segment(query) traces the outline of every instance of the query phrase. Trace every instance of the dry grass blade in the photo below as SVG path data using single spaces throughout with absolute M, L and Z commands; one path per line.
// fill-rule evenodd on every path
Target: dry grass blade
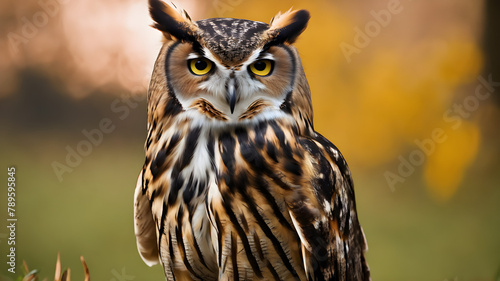
M 60 256 L 60 252 L 58 252 L 57 260 L 56 264 L 55 275 L 55 281 L 60 281 L 61 279 L 61 265 Z
M 61 281 L 70 281 L 71 270 L 69 268 L 65 271 L 64 272 L 62 276 Z
M 84 258 L 83 257 L 82 255 L 80 258 L 80 259 L 82 263 L 84 269 L 85 277 L 84 281 L 90 281 L 90 277 L 89 270 Z
M 38 280 L 37 273 L 38 271 L 36 270 L 34 270 L 26 274 L 24 278 L 23 277 L 22 281 L 34 281 Z
M 23 264 L 25 272 L 28 273 L 29 271 L 26 261 L 23 259 Z
M 66 269 L 61 275 L 61 260 L 60 253 L 58 253 L 56 264 L 54 280 L 57 281 L 71 281 L 71 268 Z M 25 274 L 22 281 L 38 281 L 39 277 L 38 276 L 38 270 L 33 270 L 28 273 L 29 269 L 27 264 L 23 259 L 23 265 L 25 272 Z M 89 269 L 83 256 L 81 256 L 80 259 L 82 263 L 84 271 L 84 281 L 90 281 L 90 276 Z M 48 278 L 44 278 L 43 281 L 48 281 Z M 15 280 L 21 280 L 20 278 Z

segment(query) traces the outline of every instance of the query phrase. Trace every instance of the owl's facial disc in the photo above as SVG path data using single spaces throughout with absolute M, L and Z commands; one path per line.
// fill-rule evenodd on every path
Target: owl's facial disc
M 180 43 L 170 49 L 170 55 L 166 63 L 168 80 L 174 91 L 175 95 L 185 110 L 196 111 L 208 118 L 229 122 L 239 122 L 247 119 L 251 119 L 266 113 L 280 111 L 280 106 L 293 87 L 295 72 L 296 74 L 294 58 L 288 46 L 273 46 L 266 50 L 256 49 L 244 60 L 229 64 L 208 49 L 196 50 L 188 43 Z

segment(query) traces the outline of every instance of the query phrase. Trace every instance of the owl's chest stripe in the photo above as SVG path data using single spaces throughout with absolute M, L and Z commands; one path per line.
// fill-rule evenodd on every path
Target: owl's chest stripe
M 191 264 L 188 259 L 188 255 L 186 251 L 184 240 L 184 235 L 182 231 L 183 227 L 182 224 L 183 226 L 184 211 L 182 205 L 181 205 L 178 212 L 177 218 L 177 222 L 178 226 L 175 228 L 176 236 L 178 241 L 177 242 L 183 262 L 186 267 L 186 268 L 192 275 L 201 280 L 203 280 L 203 278 L 199 276 L 193 268 Z M 199 250 L 199 247 L 196 241 L 196 239 L 192 239 L 194 240 L 194 246 L 197 251 L 197 253 L 200 258 L 200 262 L 206 267 L 205 260 L 204 262 L 203 256 Z
M 171 174 L 172 183 L 169 192 L 167 205 L 172 206 L 177 201 L 179 192 L 184 186 L 185 192 L 189 192 L 192 190 L 189 184 L 193 185 L 193 177 L 191 174 L 188 181 L 188 185 L 185 185 L 186 178 L 181 173 L 189 164 L 193 165 L 192 161 L 197 144 L 201 131 L 201 127 L 196 127 L 189 132 L 186 138 L 184 148 L 179 158 L 174 165 Z M 190 196 L 183 196 L 186 197 Z
M 231 222 L 232 227 L 234 227 L 242 243 L 248 260 L 250 264 L 256 275 L 260 278 L 262 278 L 262 273 L 258 265 L 257 261 L 255 257 L 252 253 L 252 250 L 247 236 L 244 230 L 241 226 L 236 217 L 236 215 L 233 211 L 231 207 L 231 202 L 232 200 L 230 196 L 223 196 L 224 200 L 223 201 L 223 206 Z M 219 237 L 220 240 L 223 237 Z
M 248 194 L 243 186 L 244 182 L 238 181 L 236 182 L 239 188 L 235 189 L 241 194 L 244 204 L 250 211 L 250 215 L 255 219 L 260 228 L 264 233 L 266 237 L 270 240 L 273 247 L 276 252 L 285 266 L 296 279 L 299 279 L 298 274 L 290 262 L 289 258 L 278 238 L 276 237 L 271 229 L 257 209 L 257 204 L 253 198 Z M 229 217 L 231 224 L 236 230 L 241 240 L 249 262 L 257 276 L 261 277 L 261 272 L 258 266 L 255 256 L 253 255 L 251 247 L 248 240 L 247 234 L 240 224 L 232 208 L 232 197 L 229 192 L 222 193 L 223 201 L 223 205 L 226 213 Z
M 277 140 L 275 153 L 279 153 L 281 161 L 285 162 L 284 166 L 294 166 L 290 171 L 291 174 L 300 174 L 295 167 L 298 163 L 293 157 L 290 145 L 286 142 L 284 133 L 276 123 L 274 127 L 266 124 L 253 131 L 251 137 L 246 129 L 237 129 L 233 132 L 221 135 L 218 140 L 220 155 L 224 168 L 220 172 L 220 185 L 223 207 L 230 220 L 232 226 L 236 231 L 241 240 L 249 262 L 254 271 L 255 252 L 259 253 L 256 248 L 251 248 L 247 236 L 250 227 L 246 223 L 245 215 L 256 223 L 255 227 L 261 230 L 270 242 L 275 252 L 281 260 L 281 264 L 289 271 L 291 275 L 298 279 L 299 276 L 291 262 L 288 249 L 290 242 L 282 243 L 275 233 L 276 229 L 268 223 L 268 217 L 275 217 L 284 228 L 286 233 L 292 233 L 294 229 L 291 224 L 285 217 L 276 200 L 283 200 L 278 193 L 270 194 L 271 185 L 266 180 L 286 190 L 293 189 L 289 184 L 283 182 L 272 168 L 271 163 L 275 162 L 271 159 L 265 160 L 265 143 L 269 141 L 265 136 L 272 136 Z M 270 206 L 272 213 L 262 213 L 261 206 Z M 257 202 L 253 196 L 255 191 L 265 200 Z M 241 212 L 241 208 L 248 210 L 248 212 Z M 236 207 L 241 203 L 245 207 Z M 265 134 L 269 127 L 271 132 Z M 234 200 L 241 197 L 241 200 Z

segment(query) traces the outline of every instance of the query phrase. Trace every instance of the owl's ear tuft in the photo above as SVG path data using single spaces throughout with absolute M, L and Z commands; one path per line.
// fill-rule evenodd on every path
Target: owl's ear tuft
M 174 4 L 168 5 L 160 0 L 149 0 L 149 8 L 150 14 L 155 23 L 153 27 L 163 32 L 166 39 L 171 40 L 171 39 L 190 42 L 195 42 L 195 33 L 197 26 L 191 19 L 185 10 L 178 9 Z
M 272 38 L 272 42 L 275 44 L 288 43 L 294 43 L 297 38 L 305 29 L 310 18 L 310 13 L 306 10 L 298 10 L 292 11 L 291 9 L 283 14 L 279 13 L 271 20 L 269 31 Z

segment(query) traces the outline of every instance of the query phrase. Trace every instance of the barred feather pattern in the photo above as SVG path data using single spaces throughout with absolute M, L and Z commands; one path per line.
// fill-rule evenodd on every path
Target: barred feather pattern
M 184 276 L 190 280 L 306 280 L 367 280 L 361 273 L 367 272 L 363 254 L 365 243 L 357 218 L 350 172 L 342 156 L 336 147 L 318 133 L 309 136 L 299 135 L 297 127 L 284 121 L 263 121 L 250 128 L 237 127 L 216 133 L 200 127 L 193 127 L 187 121 L 168 137 L 163 133 L 161 139 L 149 152 L 143 171 L 142 192 L 150 200 L 157 230 L 160 255 L 168 280 L 174 280 L 174 276 Z M 347 272 L 360 272 L 360 276 L 350 276 Z
M 222 130 L 212 130 L 208 127 L 194 126 L 189 120 L 175 117 L 182 114 L 182 109 L 166 110 L 172 100 L 162 100 L 162 108 L 158 111 L 173 114 L 159 123 L 154 122 L 150 125 L 147 143 L 147 157 L 142 173 L 141 186 L 142 196 L 146 196 L 150 204 L 155 224 L 160 259 L 164 266 L 167 280 L 368 280 L 368 270 L 363 254 L 366 246 L 363 234 L 357 219 L 352 179 L 346 162 L 336 147 L 318 133 L 301 134 L 297 125 L 287 119 L 262 121 L 251 127 L 236 126 Z
M 307 11 L 290 11 L 278 17 L 271 26 L 240 20 L 229 19 L 198 22 L 193 26 L 190 20 L 170 27 L 161 23 L 165 17 L 167 23 L 185 20 L 189 17 L 169 16 L 175 10 L 164 7 L 155 0 L 150 0 L 161 31 L 175 33 L 175 37 L 168 37 L 156 62 L 148 95 L 148 132 L 145 146 L 146 158 L 137 183 L 134 206 L 135 230 L 139 252 L 146 263 L 151 265 L 161 262 L 167 280 L 321 280 L 363 281 L 372 280 L 364 256 L 367 245 L 358 219 L 351 173 L 340 151 L 313 128 L 310 92 L 296 49 L 290 45 L 304 29 L 308 19 Z M 274 75 L 290 81 L 283 94 L 248 102 L 246 108 L 236 108 L 236 116 L 226 108 L 220 108 L 220 102 L 210 95 L 205 98 L 189 93 L 176 92 L 180 87 L 172 84 L 169 65 L 172 50 L 187 50 L 186 54 L 212 52 L 212 56 L 221 61 L 218 67 L 237 68 L 254 53 L 270 52 L 278 59 L 290 58 L 290 69 Z M 227 54 L 227 48 L 209 48 L 218 42 L 207 39 L 193 42 L 183 42 L 198 39 L 190 35 L 216 30 L 218 35 L 224 37 L 233 30 L 243 30 L 235 41 L 252 48 L 236 56 Z M 282 98 L 282 103 L 276 107 L 273 102 Z M 260 33 L 263 41 L 255 41 Z M 203 32 L 196 29 L 208 26 Z

